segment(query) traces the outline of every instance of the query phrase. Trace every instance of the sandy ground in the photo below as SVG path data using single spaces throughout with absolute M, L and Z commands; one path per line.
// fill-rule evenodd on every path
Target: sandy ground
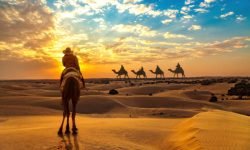
M 81 97 L 77 107 L 77 125 L 79 129 L 79 133 L 76 137 L 72 135 L 60 137 L 56 134 L 61 121 L 62 114 L 60 93 L 58 89 L 58 82 L 45 80 L 41 81 L 0 81 L 0 136 L 5 138 L 0 139 L 0 149 L 85 149 L 89 150 L 96 149 L 106 150 L 115 149 L 139 150 L 156 149 L 192 150 L 207 149 L 221 149 L 225 150 L 233 149 L 246 150 L 250 149 L 250 120 L 248 116 L 250 115 L 250 100 L 233 100 L 235 97 L 221 96 L 226 94 L 228 89 L 235 85 L 227 83 L 217 83 L 205 86 L 198 84 L 156 83 L 153 81 L 133 81 L 133 85 L 120 81 L 113 81 L 109 83 L 87 83 L 88 90 L 81 90 Z M 212 92 L 219 98 L 219 102 L 215 103 L 208 102 Z M 107 94 L 110 89 L 118 89 L 119 95 L 111 95 Z

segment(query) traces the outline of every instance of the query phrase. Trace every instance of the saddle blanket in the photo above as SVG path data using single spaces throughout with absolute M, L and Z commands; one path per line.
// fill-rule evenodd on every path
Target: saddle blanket
M 79 85 L 79 88 L 82 88 L 83 86 L 83 84 L 81 80 L 81 74 L 80 76 L 79 72 L 71 71 L 72 72 L 68 72 L 64 75 L 60 88 L 60 89 L 62 92 L 64 87 L 66 83 L 66 82 L 69 77 L 72 77 L 76 79 Z

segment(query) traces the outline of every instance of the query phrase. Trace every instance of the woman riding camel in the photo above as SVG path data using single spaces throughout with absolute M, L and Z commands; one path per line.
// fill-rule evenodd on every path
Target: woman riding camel
M 83 87 L 85 87 L 85 82 L 83 78 L 82 73 L 81 73 L 79 64 L 78 59 L 73 53 L 74 52 L 70 49 L 72 48 L 67 47 L 69 48 L 67 48 L 63 51 L 64 55 L 62 59 L 63 66 L 65 67 L 65 68 L 61 75 L 60 84 L 62 83 L 63 77 L 65 74 L 64 75 L 65 70 L 71 67 L 74 68 L 79 71 L 79 73 L 81 76 L 81 80 L 83 84 Z

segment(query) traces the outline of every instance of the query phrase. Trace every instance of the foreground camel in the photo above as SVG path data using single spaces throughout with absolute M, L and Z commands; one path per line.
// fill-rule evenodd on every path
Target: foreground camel
M 67 118 L 67 122 L 66 127 L 65 134 L 69 134 L 70 132 L 69 122 L 70 114 L 69 103 L 71 99 L 72 103 L 72 130 L 73 134 L 77 134 L 77 129 L 75 120 L 76 112 L 76 106 L 80 96 L 80 89 L 81 87 L 79 83 L 80 79 L 80 76 L 77 70 L 72 68 L 71 69 L 67 69 L 68 72 L 66 72 L 64 77 L 65 79 L 62 84 L 62 97 L 63 115 L 63 119 L 60 127 L 58 131 L 58 134 L 61 135 L 63 134 L 62 129 L 63 131 L 63 126 L 65 118 L 66 116 Z M 72 76 L 77 76 L 78 74 L 79 79 Z
M 184 76 L 185 78 L 185 74 L 183 69 L 180 65 L 179 63 L 178 63 L 175 70 L 169 69 L 168 70 L 173 73 L 174 73 L 174 78 L 177 74 L 177 78 L 178 78 L 178 74 L 181 74 L 183 78 Z
M 117 73 L 117 78 L 120 78 L 121 80 L 121 76 L 124 75 L 124 79 L 127 77 L 129 79 L 128 73 L 123 66 L 122 64 L 121 67 L 119 71 L 118 72 L 114 69 L 112 70 L 116 75 Z
M 133 72 L 136 76 L 136 80 L 138 77 L 139 76 L 140 79 L 141 77 L 140 78 L 141 74 L 144 78 L 147 78 L 146 74 L 143 68 L 143 66 L 141 69 L 136 72 L 135 70 L 131 70 L 131 72 Z
M 151 70 L 148 70 L 151 72 L 156 75 L 156 80 L 158 77 L 159 74 L 160 76 L 160 78 L 165 79 L 164 73 L 160 68 L 157 64 L 157 66 L 155 72 Z

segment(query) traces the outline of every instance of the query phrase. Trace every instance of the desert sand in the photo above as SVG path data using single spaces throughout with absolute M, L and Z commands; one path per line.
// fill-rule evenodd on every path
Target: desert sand
M 78 113 L 76 118 L 79 131 L 78 135 L 70 135 L 58 136 L 57 131 L 61 122 L 62 116 L 60 92 L 58 86 L 58 81 L 52 80 L 0 81 L 0 149 L 55 149 L 114 150 L 122 149 L 133 150 L 198 150 L 202 149 L 215 150 L 246 150 L 250 149 L 250 100 L 234 100 L 234 97 L 226 97 L 228 100 L 221 100 L 221 95 L 226 94 L 228 89 L 235 84 L 225 82 L 208 85 L 181 83 L 177 83 L 157 82 L 153 80 L 141 80 L 137 81 L 133 80 L 133 84 L 122 81 L 98 82 L 97 78 L 96 80 L 87 81 L 87 90 L 82 90 L 80 100 L 77 106 Z M 220 99 L 217 103 L 212 103 L 208 101 L 212 92 Z M 119 91 L 119 95 L 108 95 L 109 89 L 115 89 Z

